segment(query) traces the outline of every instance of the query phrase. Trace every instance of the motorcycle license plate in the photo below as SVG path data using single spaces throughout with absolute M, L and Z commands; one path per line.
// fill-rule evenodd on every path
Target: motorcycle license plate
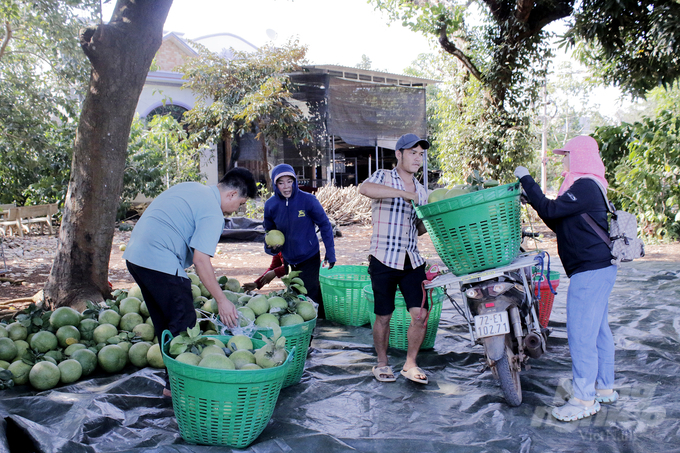
M 476 338 L 482 338 L 490 336 L 506 334 L 510 332 L 510 327 L 509 325 L 508 314 L 505 310 L 501 312 L 491 313 L 480 315 L 474 317 L 475 325 L 475 334 Z

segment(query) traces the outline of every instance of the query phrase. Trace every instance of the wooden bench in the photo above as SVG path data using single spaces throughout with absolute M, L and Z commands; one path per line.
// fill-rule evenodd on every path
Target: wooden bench
M 7 234 L 9 228 L 15 228 L 19 236 L 23 237 L 24 233 L 30 232 L 30 224 L 40 224 L 44 223 L 48 228 L 49 234 L 53 234 L 52 221 L 52 216 L 58 213 L 58 203 L 18 207 L 9 207 L 9 209 L 3 211 L 3 217 L 0 226 L 3 234 Z

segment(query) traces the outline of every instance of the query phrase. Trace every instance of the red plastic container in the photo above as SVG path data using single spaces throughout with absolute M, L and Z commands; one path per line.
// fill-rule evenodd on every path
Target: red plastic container
M 540 288 L 539 315 L 539 322 L 542 328 L 547 328 L 553 305 L 555 295 L 551 292 L 548 281 L 544 275 L 539 274 L 534 276 L 535 287 L 535 295 L 539 296 L 539 286 Z M 552 284 L 552 288 L 556 290 L 559 284 L 559 272 L 554 271 L 550 271 L 550 283 Z

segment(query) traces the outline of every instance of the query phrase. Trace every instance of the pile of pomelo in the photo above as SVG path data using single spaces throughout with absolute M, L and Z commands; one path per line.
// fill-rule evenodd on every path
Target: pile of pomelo
M 33 305 L 16 316 L 13 322 L 0 324 L 0 389 L 8 386 L 29 384 L 39 390 L 46 390 L 61 384 L 70 384 L 98 370 L 109 373 L 117 373 L 127 366 L 164 368 L 163 357 L 140 288 L 135 284 L 128 290 L 115 290 L 112 299 L 100 304 L 88 303 L 88 308 L 81 313 L 70 307 L 60 307 L 53 311 L 45 311 Z M 286 289 L 267 295 L 246 295 L 237 280 L 223 276 L 218 280 L 225 294 L 241 311 L 241 325 L 254 325 L 258 329 L 272 329 L 280 335 L 280 326 L 288 326 L 308 321 L 317 317 L 313 303 L 301 299 L 301 280 L 294 274 L 286 278 Z M 285 336 L 278 341 L 266 345 L 259 354 L 264 357 L 258 361 L 258 352 L 250 346 L 245 348 L 222 345 L 207 350 L 226 358 L 241 349 L 249 351 L 236 353 L 233 369 L 239 369 L 248 362 L 261 368 L 285 362 Z M 189 272 L 193 291 L 198 320 L 193 335 L 217 334 L 218 328 L 211 318 L 206 318 L 204 312 L 217 314 L 217 303 L 203 294 L 209 294 L 196 275 Z M 204 366 L 232 368 L 225 360 L 213 358 L 205 362 Z M 202 356 L 210 355 L 201 348 L 197 350 L 194 338 L 191 350 L 181 351 Z M 172 340 L 182 344 L 184 334 Z
M 432 203 L 485 189 L 486 188 L 496 187 L 500 184 L 497 180 L 484 178 L 479 172 L 478 170 L 474 170 L 466 179 L 466 184 L 457 184 L 449 188 L 439 188 L 431 191 L 428 196 L 428 203 Z
M 304 282 L 297 276 L 299 273 L 292 272 L 280 279 L 286 284 L 286 289 L 265 294 L 245 294 L 238 280 L 223 276 L 218 280 L 225 296 L 236 306 L 241 315 L 239 316 L 241 328 L 253 324 L 258 327 L 267 328 L 274 326 L 289 326 L 306 322 L 314 319 L 317 315 L 314 305 L 306 299 L 301 299 L 301 295 L 305 294 Z M 194 294 L 194 303 L 195 307 L 212 314 L 218 314 L 218 306 L 214 298 L 207 299 L 210 295 L 196 274 L 188 273 L 192 281 L 192 290 Z
M 11 372 L 13 383 L 17 385 L 29 384 L 39 390 L 46 390 L 61 384 L 70 384 L 99 370 L 110 373 L 120 372 L 128 363 L 140 367 L 150 366 L 160 368 L 164 367 L 162 357 L 152 322 L 138 286 L 134 285 L 129 291 L 118 290 L 114 292 L 115 300 L 109 300 L 100 305 L 88 303 L 88 307 L 82 314 L 71 307 L 60 307 L 52 311 L 44 311 L 33 305 L 15 317 L 15 321 L 8 324 L 0 324 L 0 367 Z

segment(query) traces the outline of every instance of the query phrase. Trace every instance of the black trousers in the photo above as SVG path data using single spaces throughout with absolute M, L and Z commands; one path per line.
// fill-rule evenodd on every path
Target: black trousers
M 284 261 L 285 264 L 291 266 L 292 270 L 302 272 L 299 276 L 303 281 L 307 292 L 307 297 L 319 304 L 318 311 L 318 319 L 325 319 L 325 311 L 324 311 L 319 279 L 319 273 L 321 262 L 319 251 L 316 255 L 296 265 L 293 265 Z

